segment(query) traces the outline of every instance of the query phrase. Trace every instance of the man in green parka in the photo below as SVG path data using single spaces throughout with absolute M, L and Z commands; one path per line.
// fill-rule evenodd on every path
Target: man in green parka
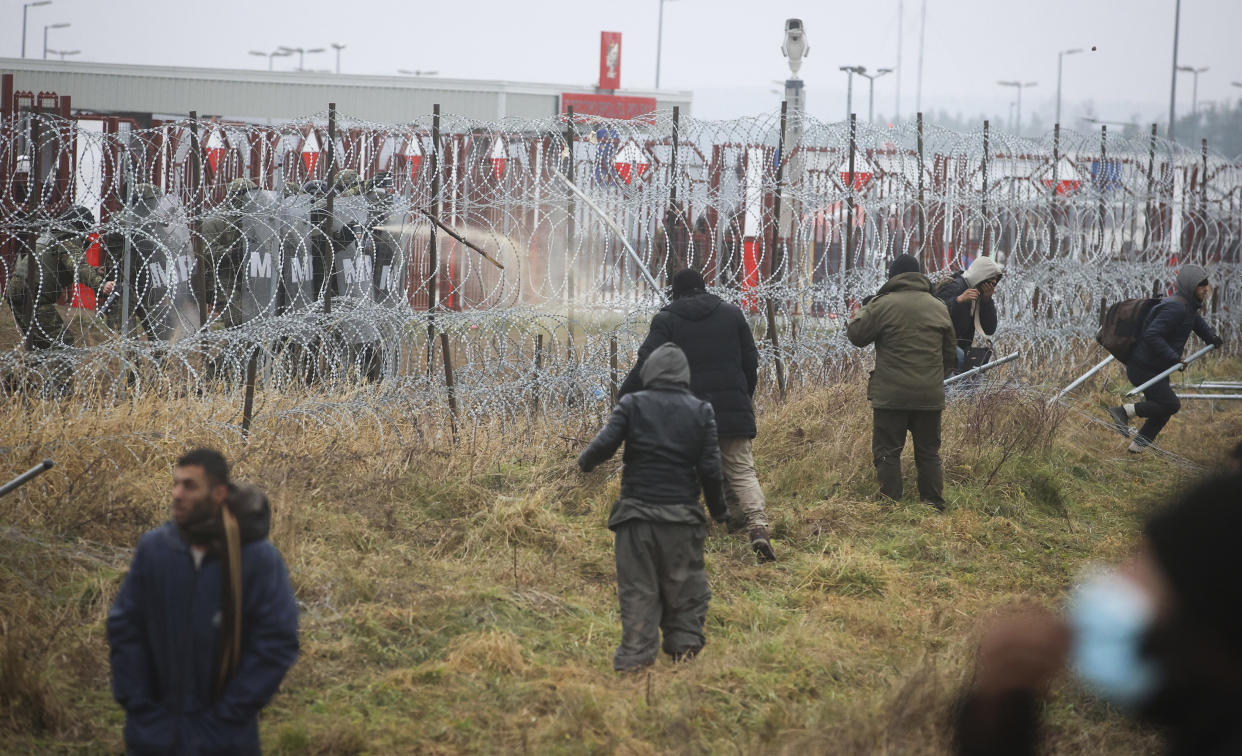
M 873 457 L 883 496 L 900 501 L 903 489 L 900 460 L 907 432 L 912 434 L 920 499 L 938 509 L 944 510 L 942 465 L 939 453 L 941 438 L 941 414 L 945 405 L 944 379 L 956 366 L 956 346 L 953 325 L 943 304 L 933 296 L 929 280 L 921 273 L 917 258 L 904 254 L 897 257 L 889 268 L 889 278 L 877 295 L 855 313 L 847 327 L 847 338 L 858 347 L 875 344 L 875 366 L 868 385 L 868 396 L 873 408 Z

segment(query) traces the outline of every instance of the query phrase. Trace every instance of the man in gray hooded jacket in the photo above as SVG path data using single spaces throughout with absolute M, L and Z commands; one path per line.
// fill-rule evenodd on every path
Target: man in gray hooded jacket
M 670 341 L 652 351 L 639 373 L 644 389 L 621 397 L 608 423 L 577 459 L 581 471 L 590 472 L 625 443 L 620 497 L 614 504 L 607 526 L 615 533 L 616 564 L 623 637 L 613 659 L 616 671 L 638 670 L 655 662 L 662 630 L 664 651 L 677 661 L 692 659 L 705 643 L 703 631 L 709 597 L 703 553 L 707 519 L 699 502 L 700 482 L 713 520 L 720 522 L 726 517 L 721 466 L 713 407 L 690 392 L 690 371 L 684 352 Z
M 1140 336 L 1126 365 L 1128 379 L 1135 387 L 1181 362 L 1186 343 L 1192 330 L 1205 342 L 1220 348 L 1224 341 L 1207 323 L 1199 312 L 1210 292 L 1207 270 L 1197 265 L 1184 265 L 1178 274 L 1174 294 L 1165 298 L 1148 312 Z M 1167 377 L 1144 390 L 1144 401 L 1122 405 L 1108 410 L 1118 431 L 1127 438 L 1131 437 L 1130 420 L 1137 417 L 1146 419 L 1129 448 L 1130 453 L 1140 453 L 1152 443 L 1171 417 L 1180 410 L 1180 403 Z

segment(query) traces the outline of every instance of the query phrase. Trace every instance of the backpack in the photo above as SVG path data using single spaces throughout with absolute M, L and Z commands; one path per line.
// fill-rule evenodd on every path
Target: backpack
M 1110 306 L 1103 315 L 1096 339 L 1111 355 L 1123 364 L 1127 362 L 1142 331 L 1148 316 L 1152 310 L 1161 300 L 1157 298 L 1137 298 L 1120 301 Z

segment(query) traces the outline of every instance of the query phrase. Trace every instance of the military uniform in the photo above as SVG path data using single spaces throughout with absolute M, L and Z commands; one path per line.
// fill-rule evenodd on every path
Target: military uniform
M 6 294 L 22 334 L 29 332 L 29 344 L 32 349 L 44 350 L 61 345 L 71 346 L 74 340 L 56 306 L 61 294 L 71 290 L 75 281 L 96 290 L 100 289 L 104 282 L 98 270 L 86 262 L 85 252 L 78 233 L 57 231 L 50 241 L 41 240 L 35 251 L 34 281 L 28 281 L 29 257 L 23 254 L 18 260 Z M 27 308 L 32 297 L 34 302 L 32 322 L 27 317 Z

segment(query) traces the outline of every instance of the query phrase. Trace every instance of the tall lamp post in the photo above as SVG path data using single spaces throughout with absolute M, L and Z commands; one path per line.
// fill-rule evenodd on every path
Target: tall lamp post
M 844 119 L 848 121 L 849 117 L 852 112 L 852 78 L 854 74 L 865 74 L 866 70 L 865 66 L 841 66 L 840 70 L 847 73 L 847 107 Z
M 335 66 L 335 73 L 340 75 L 340 56 L 341 50 L 345 48 L 347 45 L 333 42 L 329 44 L 335 51 L 336 55 Z
M 61 22 L 61 23 L 46 25 L 44 26 L 43 41 L 43 59 L 47 59 L 48 48 L 47 45 L 48 29 L 55 29 L 66 28 L 72 25 L 68 22 Z
M 673 0 L 659 0 L 659 11 L 657 37 L 657 55 L 655 77 L 655 88 L 658 90 L 660 86 L 660 79 L 662 44 L 663 11 L 665 3 L 675 1 Z
M 23 4 L 22 33 L 22 38 L 21 57 L 26 58 L 26 39 L 27 17 L 27 9 L 30 7 L 44 6 L 52 4 L 52 0 L 36 0 L 38 1 Z
M 858 74 L 869 80 L 869 104 L 868 123 L 874 123 L 873 107 L 874 101 L 874 80 L 892 72 L 894 68 L 880 68 L 873 74 L 869 74 L 861 67 L 859 67 Z
M 997 83 L 1002 86 L 1008 86 L 1017 88 L 1016 109 L 1016 114 L 1017 128 L 1014 134 L 1020 136 L 1022 126 L 1021 115 L 1021 111 L 1022 89 L 1037 86 L 1037 82 L 1005 81 L 998 81 Z
M 1056 96 L 1056 103 L 1054 124 L 1059 124 L 1061 120 L 1062 88 L 1062 61 L 1064 56 L 1081 53 L 1084 51 L 1080 48 L 1058 51 L 1057 87 Z
M 295 52 L 299 54 L 299 63 L 297 71 L 304 71 L 304 55 L 307 53 L 320 53 L 325 52 L 326 48 L 308 48 L 281 46 L 277 50 L 290 54 Z
M 1192 94 L 1192 106 L 1191 115 L 1194 116 L 1197 112 L 1197 85 L 1198 75 L 1209 70 L 1208 66 L 1196 68 L 1192 66 L 1177 66 L 1177 71 L 1190 73 L 1193 75 Z
M 273 71 L 273 61 L 274 57 L 284 57 L 289 55 L 292 53 L 279 50 L 268 53 L 253 50 L 248 53 L 253 56 L 263 57 L 267 57 L 268 61 L 268 68 L 269 72 Z
M 1181 0 L 1176 0 L 1172 63 L 1171 87 L 1170 98 L 1168 132 L 1167 137 L 1170 142 L 1175 141 L 1175 113 L 1178 60 L 1178 45 L 1180 25 L 1180 10 Z

